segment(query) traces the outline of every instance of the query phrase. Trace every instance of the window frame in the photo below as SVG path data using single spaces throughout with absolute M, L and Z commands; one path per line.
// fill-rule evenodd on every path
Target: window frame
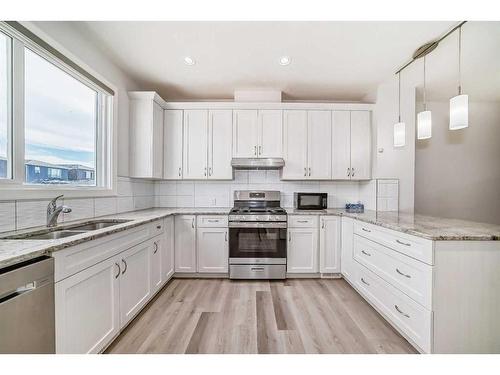
M 68 197 L 111 196 L 116 195 L 116 183 L 117 179 L 116 166 L 116 134 L 114 130 L 116 123 L 114 114 L 117 108 L 116 95 L 111 95 L 98 85 L 81 74 L 61 60 L 4 22 L 0 22 L 0 31 L 11 38 L 11 106 L 10 125 L 11 145 L 11 178 L 0 179 L 0 193 L 4 199 L 20 199 L 52 197 L 56 194 L 63 194 Z M 24 119 L 25 107 L 24 103 L 25 93 L 25 64 L 24 60 L 25 48 L 30 50 L 72 77 L 97 92 L 96 149 L 96 168 L 95 173 L 96 185 L 80 185 L 56 184 L 48 186 L 41 184 L 31 184 L 26 182 L 25 167 L 25 123 Z M 105 82 L 106 81 L 61 47 L 57 46 L 57 51 L 68 57 L 79 65 L 85 67 L 86 71 Z M 106 83 L 116 93 L 117 91 L 113 85 Z M 50 45 L 56 45 L 53 41 Z M 50 39 L 44 36 L 45 40 Z

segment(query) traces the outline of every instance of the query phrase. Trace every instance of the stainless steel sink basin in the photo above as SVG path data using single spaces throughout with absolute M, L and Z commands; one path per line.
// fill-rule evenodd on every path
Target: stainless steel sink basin
M 61 230 L 57 231 L 56 231 L 44 233 L 39 233 L 27 234 L 24 238 L 24 239 L 35 240 L 40 240 L 47 239 L 47 240 L 64 238 L 74 236 L 80 234 L 85 233 L 85 231 L 62 230 Z
M 90 231 L 101 229 L 117 225 L 127 221 L 129 220 L 120 220 L 108 221 L 103 220 L 99 221 L 95 221 L 78 225 L 72 226 L 67 229 L 69 229 L 73 230 Z
M 0 239 L 21 240 L 50 240 L 64 238 L 74 236 L 80 234 L 121 224 L 131 220 L 118 220 L 104 219 L 102 220 L 94 220 L 79 224 L 68 225 L 64 226 L 33 231 L 20 234 L 12 235 L 0 238 Z

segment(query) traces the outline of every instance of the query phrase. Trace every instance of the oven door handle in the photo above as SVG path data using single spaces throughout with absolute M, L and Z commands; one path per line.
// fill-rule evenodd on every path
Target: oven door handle
M 287 223 L 285 222 L 271 222 L 267 223 L 259 222 L 229 222 L 228 224 L 229 228 L 267 228 L 282 229 L 286 229 L 287 227 Z

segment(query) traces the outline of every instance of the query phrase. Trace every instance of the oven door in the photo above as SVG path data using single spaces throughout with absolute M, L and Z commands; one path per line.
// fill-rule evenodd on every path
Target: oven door
M 287 232 L 285 223 L 229 223 L 229 255 L 231 264 L 265 263 L 270 264 L 281 264 L 286 261 Z

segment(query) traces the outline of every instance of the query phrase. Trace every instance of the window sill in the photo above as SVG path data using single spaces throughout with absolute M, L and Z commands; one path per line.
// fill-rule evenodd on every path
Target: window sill
M 116 188 L 85 187 L 83 186 L 76 187 L 60 186 L 52 186 L 49 188 L 46 186 L 37 186 L 21 185 L 21 186 L 10 183 L 4 183 L 3 180 L 0 184 L 0 201 L 18 200 L 27 199 L 51 199 L 58 195 L 63 195 L 67 198 L 107 197 L 116 196 L 117 194 Z

